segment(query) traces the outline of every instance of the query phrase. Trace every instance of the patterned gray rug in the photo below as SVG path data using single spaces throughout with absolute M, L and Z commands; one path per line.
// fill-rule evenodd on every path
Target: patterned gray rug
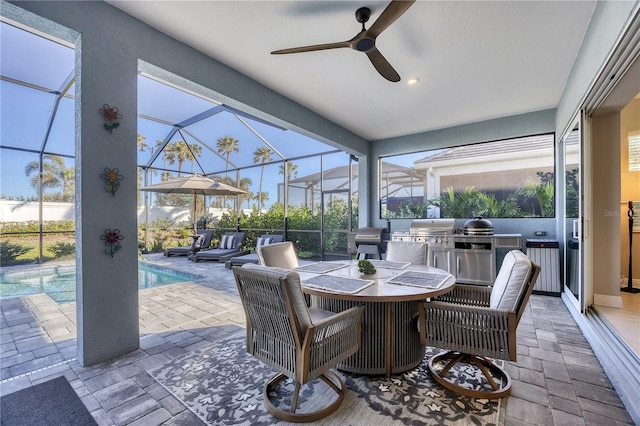
M 179 357 L 148 371 L 159 383 L 180 400 L 195 414 L 207 424 L 216 425 L 260 425 L 289 424 L 277 421 L 264 407 L 262 399 L 263 385 L 275 372 L 245 352 L 245 334 L 209 345 Z M 443 388 L 430 378 L 427 368 L 427 360 L 439 350 L 429 347 L 425 359 L 420 366 L 403 374 L 390 377 L 374 377 L 338 372 L 349 389 L 339 410 L 325 419 L 313 424 L 332 425 L 445 425 L 449 424 L 478 425 L 498 425 L 500 407 L 498 401 L 463 397 Z M 305 412 L 314 409 L 313 402 L 334 397 L 324 382 L 317 380 L 302 388 L 299 401 L 301 405 L 298 411 Z M 271 399 L 276 406 L 290 403 L 293 386 L 293 382 L 287 382 Z M 456 372 L 459 382 L 478 383 L 480 379 L 469 375 L 468 369 L 462 368 Z

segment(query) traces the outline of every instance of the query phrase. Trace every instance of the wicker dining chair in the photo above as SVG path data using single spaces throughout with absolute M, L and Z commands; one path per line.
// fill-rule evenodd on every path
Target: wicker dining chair
M 505 370 L 489 358 L 516 361 L 516 330 L 541 269 L 519 250 L 513 250 L 506 254 L 497 277 L 492 287 L 457 284 L 452 291 L 425 304 L 426 334 L 427 345 L 448 350 L 431 358 L 428 365 L 432 377 L 443 386 L 460 394 L 477 398 L 497 399 L 506 396 L 511 392 L 511 379 Z M 480 370 L 490 387 L 466 387 L 460 384 L 450 372 L 459 362 Z
M 251 264 L 240 267 L 234 267 L 233 271 L 246 316 L 246 351 L 278 372 L 264 384 L 263 394 L 264 404 L 268 411 L 281 420 L 293 422 L 309 422 L 321 419 L 336 411 L 342 403 L 346 389 L 342 380 L 330 369 L 359 350 L 361 343 L 361 324 L 364 307 L 360 306 L 336 313 L 315 308 L 308 308 L 303 297 L 299 276 L 297 272 Z M 300 387 L 315 379 L 322 379 L 338 396 L 328 403 L 320 402 L 318 410 L 310 412 L 297 412 Z M 296 382 L 289 410 L 276 407 L 269 399 L 270 392 L 287 377 Z
M 259 264 L 266 266 L 288 269 L 292 269 L 299 266 L 299 262 L 293 243 L 289 241 L 287 241 L 280 243 L 275 243 L 259 247 L 257 249 Z

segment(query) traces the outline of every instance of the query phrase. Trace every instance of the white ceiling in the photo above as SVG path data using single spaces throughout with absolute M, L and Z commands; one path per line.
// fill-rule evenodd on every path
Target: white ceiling
M 361 30 L 354 11 L 365 5 L 373 11 L 367 29 L 386 7 L 388 1 L 131 1 L 109 0 L 110 4 L 180 41 L 233 68 L 368 140 L 382 139 L 556 107 L 595 7 L 594 1 L 419 1 L 377 38 L 377 47 L 401 76 L 402 82 L 391 83 L 380 76 L 363 53 L 348 48 L 286 55 L 270 55 L 271 51 L 284 48 L 348 40 Z M 419 84 L 410 87 L 405 82 L 411 77 L 420 78 Z

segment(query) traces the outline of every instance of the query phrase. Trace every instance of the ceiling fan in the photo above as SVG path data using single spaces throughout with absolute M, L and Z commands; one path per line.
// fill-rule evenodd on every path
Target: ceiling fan
M 277 50 L 270 53 L 274 54 L 285 54 L 306 52 L 347 47 L 365 53 L 373 65 L 380 74 L 389 81 L 396 82 L 400 81 L 400 76 L 391 65 L 378 50 L 375 45 L 376 38 L 402 15 L 416 0 L 392 0 L 376 21 L 371 25 L 369 29 L 365 29 L 365 24 L 369 19 L 372 11 L 366 7 L 362 7 L 357 10 L 355 14 L 357 22 L 362 23 L 362 30 L 350 40 L 340 42 L 306 46 Z

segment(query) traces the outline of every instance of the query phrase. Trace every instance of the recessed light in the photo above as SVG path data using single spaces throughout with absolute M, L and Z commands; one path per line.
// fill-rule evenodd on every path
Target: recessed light
M 413 77 L 407 80 L 407 85 L 411 86 L 415 85 L 420 81 L 419 78 L 415 77 Z

